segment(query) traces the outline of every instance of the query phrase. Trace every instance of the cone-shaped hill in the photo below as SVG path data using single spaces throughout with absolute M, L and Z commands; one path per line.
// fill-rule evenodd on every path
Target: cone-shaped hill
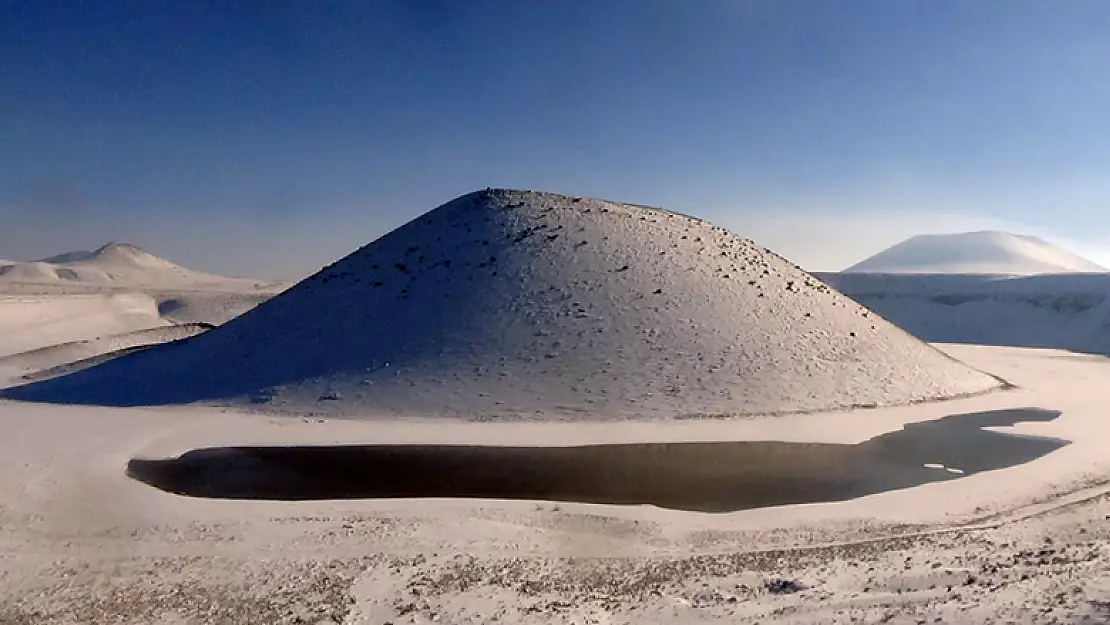
M 6 396 L 25 400 L 116 405 L 151 405 L 185 403 L 251 404 L 260 409 L 322 412 L 362 417 L 443 416 L 482 419 L 567 419 L 600 420 L 760 414 L 908 403 L 986 391 L 1000 385 L 996 379 L 961 364 L 883 320 L 776 255 L 707 222 L 662 210 L 605 201 L 514 190 L 487 190 L 462 196 L 400 227 L 244 315 L 209 333 L 121 358 L 63 378 L 10 390 Z
M 1107 269 L 1034 236 L 991 231 L 915 236 L 883 251 L 845 270 L 844 273 L 880 273 L 903 274 L 907 273 L 1028 275 L 1074 273 L 1106 273 Z

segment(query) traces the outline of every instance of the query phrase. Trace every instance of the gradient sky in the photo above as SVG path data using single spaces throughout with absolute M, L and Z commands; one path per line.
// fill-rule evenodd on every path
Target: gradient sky
M 531 188 L 659 205 L 704 217 L 754 239 L 812 270 L 838 270 L 915 233 L 993 228 L 1040 235 L 1107 265 L 1110 257 L 1110 2 L 737 0 L 385 0 L 235 2 L 158 0 L 63 2 L 0 0 L 0 256 L 24 260 L 122 239 L 198 269 L 263 277 L 300 278 L 434 206 L 487 185 Z

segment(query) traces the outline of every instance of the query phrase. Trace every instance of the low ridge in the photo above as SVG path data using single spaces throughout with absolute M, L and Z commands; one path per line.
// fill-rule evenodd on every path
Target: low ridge
M 845 273 L 915 273 L 1029 275 L 1063 273 L 1102 273 L 1108 270 L 1088 260 L 1072 254 L 1037 237 L 994 231 L 981 231 L 956 234 L 918 235 L 891 247 L 845 270 Z
M 264 410 L 328 413 L 358 417 L 443 416 L 477 419 L 663 419 L 766 414 L 907 403 L 983 392 L 1000 386 L 995 378 L 971 369 L 905 333 L 778 256 L 705 221 L 666 211 L 606 201 L 524 191 L 493 189 L 467 194 L 415 219 L 225 325 L 191 339 L 129 355 L 66 377 L 7 391 L 9 397 L 26 400 L 131 406 L 188 403 L 249 404 Z
M 125 264 L 138 267 L 153 268 L 172 268 L 183 269 L 178 265 L 159 257 L 135 245 L 124 243 L 113 242 L 103 246 L 92 252 L 83 253 L 79 252 L 61 255 L 51 262 L 58 264 L 70 264 L 96 262 Z
M 261 289 L 273 291 L 281 285 L 261 283 L 253 280 L 212 275 L 188 269 L 150 253 L 134 245 L 113 242 L 92 251 L 73 251 L 30 262 L 5 264 L 0 261 L 0 282 L 40 284 L 77 284 L 99 286 L 135 286 L 156 288 L 246 291 Z

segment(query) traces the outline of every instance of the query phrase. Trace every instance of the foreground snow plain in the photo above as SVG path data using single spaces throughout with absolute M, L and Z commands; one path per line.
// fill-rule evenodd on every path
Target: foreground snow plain
M 644 421 L 405 419 L 339 420 L 313 400 L 294 417 L 247 406 L 132 409 L 0 402 L 0 623 L 493 623 L 893 622 L 898 623 L 1097 622 L 1110 616 L 1110 530 L 1105 529 L 1110 484 L 1101 409 L 1110 395 L 1103 384 L 1110 360 L 1062 351 L 937 344 L 954 359 L 1010 382 L 1014 388 L 959 399 L 897 407 L 734 419 L 708 418 Z M 64 373 L 136 348 L 223 323 L 275 294 L 280 287 L 198 276 L 129 246 L 46 259 L 50 275 L 37 282 L 12 269 L 0 288 L 0 371 L 14 384 Z M 967 370 L 891 327 L 879 332 L 898 354 L 916 354 L 958 372 Z M 892 358 L 889 348 L 870 351 L 907 386 L 937 371 L 912 358 Z M 825 317 L 863 325 L 866 311 L 842 299 Z M 768 267 L 737 288 L 798 271 L 773 257 L 761 258 Z M 585 249 L 601 249 L 637 228 L 624 226 L 591 238 Z M 699 225 L 666 215 L 684 228 L 668 249 L 680 249 Z M 841 339 L 886 326 L 872 319 L 863 328 L 842 327 Z M 605 215 L 640 215 L 633 225 L 659 216 L 620 208 Z M 774 290 L 760 299 L 786 302 L 788 292 Z M 933 292 L 935 278 L 910 288 Z M 274 362 L 299 351 L 279 347 Z M 508 249 L 496 255 L 500 264 L 515 258 Z M 617 264 L 622 281 L 637 277 Z M 504 215 L 527 205 L 516 199 Z
M 1018 388 L 976 397 L 915 406 L 732 421 L 715 420 L 657 424 L 373 422 L 270 417 L 209 408 L 119 409 L 0 403 L 0 623 L 692 623 L 709 621 L 807 623 L 1062 623 L 1105 622 L 1110 601 L 1110 487 L 1104 411 L 1110 360 L 1055 350 L 940 345 L 957 359 L 1010 381 Z M 1061 412 L 1055 420 L 1015 425 L 1013 434 L 1066 438 L 1070 444 L 1018 466 L 842 501 L 707 514 L 655 507 L 578 504 L 569 502 L 427 499 L 267 501 L 196 498 L 169 494 L 125 475 L 133 458 L 155 460 L 222 445 L 409 443 L 518 445 L 541 440 L 550 445 L 687 439 L 853 443 L 902 428 L 903 424 L 961 414 L 1028 408 Z

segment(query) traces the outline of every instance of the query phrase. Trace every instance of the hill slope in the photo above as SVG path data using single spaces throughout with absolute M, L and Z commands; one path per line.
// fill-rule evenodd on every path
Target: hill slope
M 114 353 L 163 343 L 195 335 L 207 330 L 212 326 L 195 324 L 162 326 L 113 335 L 104 336 L 47 346 L 24 352 L 0 357 L 0 385 L 5 386 L 19 382 L 21 378 L 61 367 Z
M 1037 237 L 992 231 L 982 231 L 957 234 L 915 236 L 846 269 L 844 273 L 921 273 L 950 274 L 954 273 L 977 274 L 1030 275 L 1057 273 L 1107 272 L 1107 269 L 1055 246 Z
M 488 190 L 462 196 L 404 225 L 239 318 L 200 336 L 120 358 L 63 378 L 8 391 L 6 396 L 31 400 L 118 405 L 146 405 L 194 402 L 249 403 L 272 410 L 317 411 L 356 416 L 451 416 L 490 419 L 615 419 L 745 415 L 931 400 L 997 388 L 998 380 L 962 365 L 879 318 L 776 255 L 709 223 L 666 211 L 604 201 L 511 190 Z

